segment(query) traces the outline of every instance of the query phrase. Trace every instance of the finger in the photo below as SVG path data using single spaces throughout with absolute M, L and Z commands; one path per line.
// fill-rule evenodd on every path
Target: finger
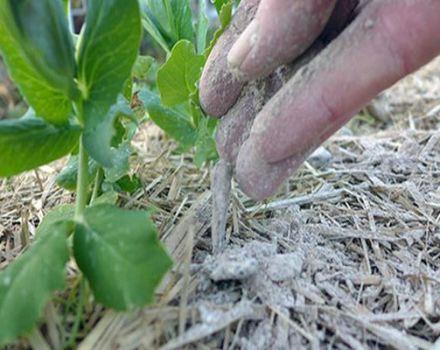
M 308 63 L 323 49 L 324 46 L 319 40 L 303 55 L 294 62 L 284 66 L 279 67 L 276 71 L 266 78 L 256 81 L 250 82 L 245 85 L 239 98 L 235 105 L 223 116 L 218 127 L 216 138 L 217 149 L 221 158 L 226 160 L 231 163 L 234 164 L 242 144 L 248 139 L 253 122 L 257 114 L 261 111 L 263 107 L 283 86 L 300 68 Z
M 334 41 L 305 69 L 299 72 L 295 76 L 263 109 L 257 117 L 252 129 L 250 139 L 240 152 L 237 162 L 237 175 L 241 184 L 250 196 L 260 198 L 270 195 L 316 146 L 332 134 L 379 92 L 393 84 L 402 77 L 428 62 L 440 52 L 440 38 L 436 35 L 440 30 L 440 2 L 431 0 L 414 1 L 408 0 L 398 1 L 372 1 L 346 31 Z M 253 159 L 247 158 L 246 153 L 250 154 L 250 147 L 253 151 Z
M 245 86 L 240 97 L 236 103 L 221 119 L 217 128 L 216 139 L 216 145 L 220 158 L 225 160 L 234 165 L 237 156 L 241 146 L 249 136 L 253 121 L 258 112 L 262 109 L 261 100 L 264 96 L 264 88 L 261 83 L 251 83 Z
M 336 130 L 350 117 L 381 91 L 435 57 L 440 52 L 440 39 L 437 34 L 440 28 L 440 2 L 431 0 L 412 1 L 408 0 L 398 2 L 385 0 L 372 2 L 347 30 L 324 50 L 307 68 L 295 76 L 278 95 L 266 105 L 256 120 L 252 133 L 264 159 L 269 162 L 276 162 L 292 155 L 303 145 L 305 140 L 316 138 L 328 129 Z
M 365 1 L 371 1 L 369 0 L 339 0 L 336 5 L 331 15 L 325 28 L 319 38 L 325 43 L 329 43 L 340 34 L 355 17 Z
M 200 102 L 205 112 L 210 115 L 219 117 L 225 114 L 236 101 L 244 84 L 235 77 L 229 70 L 227 60 L 227 55 L 233 44 L 240 34 L 252 20 L 256 12 L 260 0 L 243 0 L 241 3 L 228 28 L 218 40 L 210 55 L 204 68 L 200 82 Z
M 307 154 L 299 154 L 295 157 L 293 157 L 275 164 L 267 163 L 261 158 L 255 145 L 252 140 L 247 140 L 243 145 L 238 155 L 236 162 L 235 177 L 242 191 L 250 197 L 256 200 L 262 200 L 268 197 L 274 193 L 286 178 L 290 175 L 292 171 L 297 169 L 306 158 Z
M 292 61 L 304 52 L 316 39 L 326 24 L 336 3 L 336 0 L 261 0 L 256 16 L 234 45 L 228 55 L 228 62 L 233 71 L 246 80 L 254 80 L 268 75 L 278 66 Z
M 322 134 L 318 139 L 308 140 L 305 146 L 293 156 L 275 163 L 269 163 L 262 159 L 259 149 L 252 138 L 249 138 L 244 142 L 236 159 L 235 176 L 240 188 L 250 197 L 256 200 L 262 200 L 274 194 L 287 177 L 291 175 L 326 139 L 332 135 L 332 132 L 328 131 Z
M 251 82 L 245 85 L 239 98 L 235 104 L 222 118 L 217 130 L 216 141 L 217 149 L 221 158 L 226 160 L 234 165 L 241 146 L 249 136 L 253 122 L 256 116 L 262 109 L 265 103 L 282 87 L 283 83 L 291 77 L 291 67 L 283 67 L 280 71 L 262 80 Z

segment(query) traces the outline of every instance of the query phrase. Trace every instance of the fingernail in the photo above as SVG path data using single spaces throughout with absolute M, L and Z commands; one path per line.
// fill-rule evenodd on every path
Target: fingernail
M 252 51 L 252 50 L 255 45 L 258 35 L 258 28 L 257 24 L 254 19 L 248 26 L 245 30 L 240 36 L 232 47 L 227 57 L 229 66 L 234 69 L 239 69 Z

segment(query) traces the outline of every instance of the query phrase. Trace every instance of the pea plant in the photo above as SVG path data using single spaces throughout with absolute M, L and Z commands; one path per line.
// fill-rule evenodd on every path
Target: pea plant
M 76 204 L 59 207 L 48 213 L 39 225 L 34 242 L 25 252 L 0 273 L 0 343 L 6 343 L 29 333 L 41 317 L 45 306 L 55 292 L 64 289 L 66 264 L 76 263 L 81 273 L 78 298 L 84 298 L 84 290 L 91 290 L 96 301 L 107 307 L 119 310 L 130 310 L 152 302 L 155 289 L 171 265 L 171 261 L 159 241 L 156 229 L 147 211 L 119 209 L 113 192 L 103 193 L 104 182 L 126 184 L 131 140 L 136 130 L 137 122 L 127 100 L 130 96 L 133 66 L 137 58 L 142 34 L 142 17 L 138 0 L 89 0 L 85 26 L 79 36 L 73 36 L 66 11 L 66 0 L 1 0 L 0 5 L 0 50 L 10 74 L 30 108 L 22 118 L 0 121 L 0 177 L 10 177 L 70 155 L 68 166 L 58 177 L 58 183 L 76 192 Z M 171 102 L 180 101 L 176 96 Z
M 200 167 L 208 160 L 216 160 L 217 156 L 214 135 L 218 120 L 205 116 L 198 99 L 198 82 L 210 51 L 218 38 L 231 20 L 233 8 L 237 1 L 229 0 L 214 0 L 213 4 L 218 13 L 220 28 L 213 32 L 206 14 L 206 4 L 204 0 L 198 1 L 198 10 L 192 11 L 190 0 L 142 0 L 142 22 L 144 27 L 154 41 L 166 55 L 166 61 L 158 67 L 154 86 L 141 87 L 138 97 L 143 103 L 151 120 L 155 123 L 167 134 L 176 140 L 179 145 L 179 150 L 184 151 L 195 148 L 194 163 Z

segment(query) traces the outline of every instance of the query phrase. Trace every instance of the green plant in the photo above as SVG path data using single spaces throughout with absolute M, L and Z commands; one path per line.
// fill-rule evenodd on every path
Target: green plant
M 217 0 L 213 2 L 218 12 L 220 23 L 220 28 L 210 36 L 209 20 L 206 16 L 206 6 L 205 1 L 198 1 L 199 7 L 198 11 L 193 13 L 189 0 L 141 0 L 143 13 L 142 22 L 145 29 L 167 55 L 166 62 L 161 65 L 158 70 L 154 88 L 147 86 L 140 89 L 139 98 L 144 104 L 149 116 L 157 125 L 178 142 L 180 151 L 186 151 L 191 148 L 195 148 L 194 162 L 198 167 L 209 160 L 217 159 L 217 155 L 214 136 L 217 123 L 217 119 L 207 117 L 202 110 L 198 98 L 198 82 L 210 51 L 217 39 L 231 20 L 233 7 L 238 2 L 231 0 Z
M 92 290 L 96 300 L 106 306 L 118 310 L 129 310 L 152 301 L 155 288 L 171 265 L 171 261 L 158 240 L 156 230 L 147 212 L 122 210 L 115 206 L 116 198 L 111 192 L 100 196 L 103 181 L 120 182 L 119 186 L 134 186 L 127 177 L 130 144 L 137 123 L 128 105 L 124 92 L 129 95 L 132 68 L 137 56 L 141 35 L 141 17 L 138 0 L 89 0 L 85 29 L 79 37 L 74 37 L 70 31 L 66 15 L 65 0 L 2 0 L 0 4 L 0 49 L 12 77 L 31 109 L 22 118 L 0 122 L 0 176 L 9 177 L 72 154 L 69 165 L 58 177 L 59 184 L 76 191 L 76 203 L 58 208 L 48 214 L 39 226 L 34 244 L 0 274 L 0 343 L 8 342 L 30 331 L 41 316 L 45 305 L 55 291 L 65 286 L 65 264 L 73 257 Z

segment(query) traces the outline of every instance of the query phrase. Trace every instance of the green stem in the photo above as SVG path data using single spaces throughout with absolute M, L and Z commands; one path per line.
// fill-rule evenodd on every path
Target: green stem
M 91 204 L 95 201 L 99 194 L 99 191 L 101 187 L 104 174 L 103 171 L 104 170 L 100 167 L 99 167 L 96 174 L 95 181 L 91 198 L 90 200 L 90 204 Z
M 189 107 L 192 119 L 193 126 L 196 128 L 198 128 L 201 117 L 201 108 L 200 110 L 199 105 L 196 101 L 192 100 L 191 99 Z
M 75 216 L 76 220 L 81 221 L 82 219 L 84 210 L 87 204 L 88 196 L 88 178 L 89 174 L 88 169 L 88 156 L 86 151 L 83 145 L 83 141 L 81 136 L 79 147 L 79 155 L 78 153 L 79 162 L 76 193 L 77 193 L 76 199 L 76 203 Z
M 78 304 L 77 304 L 75 317 L 70 336 L 68 340 L 62 347 L 62 349 L 66 349 L 74 347 L 78 335 L 81 322 L 83 315 L 85 300 L 85 296 L 86 282 L 83 276 L 81 276 L 78 295 Z

